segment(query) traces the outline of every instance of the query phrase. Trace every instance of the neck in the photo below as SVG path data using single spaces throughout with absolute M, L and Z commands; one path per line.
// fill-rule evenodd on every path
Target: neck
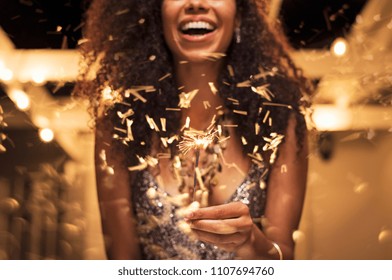
M 218 94 L 213 92 L 210 83 L 212 83 L 217 89 L 217 84 L 218 76 L 221 70 L 222 65 L 221 61 L 197 63 L 191 63 L 179 64 L 176 69 L 177 84 L 181 87 L 181 92 L 189 92 L 195 90 L 199 90 L 192 100 L 190 108 L 183 109 L 182 114 L 183 115 L 182 120 L 184 124 L 186 117 L 190 117 L 191 123 L 191 127 L 197 129 L 202 130 L 209 126 L 213 117 L 216 113 L 216 107 L 224 104 Z

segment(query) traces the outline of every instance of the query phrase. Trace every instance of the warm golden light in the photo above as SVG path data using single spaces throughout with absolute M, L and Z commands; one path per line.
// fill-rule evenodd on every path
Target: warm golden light
M 42 84 L 46 81 L 46 77 L 44 71 L 40 70 L 36 70 L 32 75 L 32 77 L 31 77 L 33 82 L 37 84 Z
M 47 143 L 52 141 L 54 138 L 54 133 L 51 129 L 47 128 L 42 128 L 44 129 L 40 129 L 39 134 L 40 137 L 42 141 Z
M 332 52 L 335 56 L 340 57 L 345 55 L 347 51 L 347 43 L 345 39 L 341 38 L 337 38 L 334 42 L 331 47 Z
M 315 125 L 318 130 L 323 131 L 339 130 L 348 128 L 351 122 L 351 118 L 349 113 L 346 109 L 342 108 L 332 108 L 334 107 L 325 108 L 318 106 L 314 111 L 312 115 L 312 119 Z
M 10 92 L 10 96 L 13 101 L 14 101 L 16 106 L 21 110 L 24 111 L 30 108 L 30 99 L 28 95 L 23 91 L 18 89 L 12 89 Z
M 13 76 L 13 72 L 5 66 L 4 62 L 0 60 L 0 80 L 7 81 L 8 81 L 12 80 Z

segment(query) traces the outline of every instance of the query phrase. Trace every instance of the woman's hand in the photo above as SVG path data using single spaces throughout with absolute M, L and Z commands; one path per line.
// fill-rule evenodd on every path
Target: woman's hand
M 238 250 L 242 246 L 249 241 L 251 236 L 254 225 L 249 213 L 249 209 L 248 206 L 240 202 L 231 202 L 233 203 L 196 209 L 185 216 L 186 221 L 189 223 L 192 230 L 199 240 L 216 246 L 227 251 L 233 252 Z

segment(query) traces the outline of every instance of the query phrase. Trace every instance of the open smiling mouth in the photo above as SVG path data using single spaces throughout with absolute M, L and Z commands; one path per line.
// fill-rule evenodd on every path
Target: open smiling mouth
M 195 36 L 202 36 L 213 32 L 216 28 L 211 24 L 207 22 L 202 21 L 198 21 L 196 22 L 188 22 L 182 25 L 180 29 L 181 33 L 186 35 Z

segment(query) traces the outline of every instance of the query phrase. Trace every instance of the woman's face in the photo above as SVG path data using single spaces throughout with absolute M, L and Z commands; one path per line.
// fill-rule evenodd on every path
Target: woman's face
M 162 11 L 163 29 L 166 42 L 174 57 L 177 62 L 183 60 L 193 62 L 198 62 L 205 61 L 209 53 L 225 53 L 231 42 L 235 27 L 236 9 L 236 0 L 163 0 L 162 7 Z

